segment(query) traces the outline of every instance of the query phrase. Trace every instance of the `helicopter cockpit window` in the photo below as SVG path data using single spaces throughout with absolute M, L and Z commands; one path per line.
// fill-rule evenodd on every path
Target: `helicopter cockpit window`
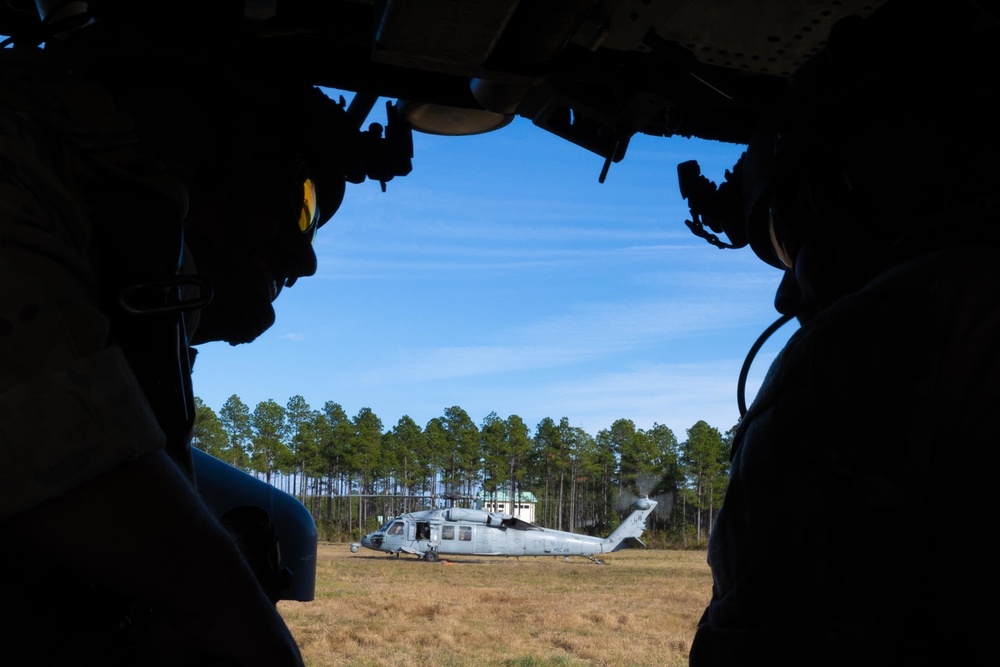
M 395 521 L 392 525 L 387 532 L 388 535 L 401 535 L 403 532 L 403 522 L 399 521 Z
M 450 525 L 442 526 L 441 537 L 442 540 L 453 540 L 455 536 L 455 526 Z
M 459 526 L 459 541 L 471 541 L 472 537 L 472 526 Z

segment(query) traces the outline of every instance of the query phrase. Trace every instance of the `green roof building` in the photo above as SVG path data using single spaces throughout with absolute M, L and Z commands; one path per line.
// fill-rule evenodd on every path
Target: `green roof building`
M 489 492 L 481 490 L 476 496 L 476 507 L 491 512 L 498 512 L 508 514 L 531 523 L 535 522 L 535 509 L 538 500 L 532 492 L 519 492 L 514 502 L 510 502 L 510 494 L 506 491 Z

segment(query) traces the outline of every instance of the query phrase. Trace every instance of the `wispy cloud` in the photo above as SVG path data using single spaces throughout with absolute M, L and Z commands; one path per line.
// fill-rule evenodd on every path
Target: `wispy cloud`
M 505 330 L 482 333 L 480 342 L 436 347 L 400 347 L 363 373 L 364 382 L 379 383 L 391 377 L 394 382 L 417 383 L 449 379 L 492 376 L 591 363 L 639 350 L 656 351 L 663 357 L 663 349 L 672 341 L 711 336 L 712 332 L 736 327 L 759 315 L 759 310 L 744 302 L 733 302 L 722 308 L 716 303 L 696 301 L 665 300 L 645 303 L 595 303 L 572 306 L 562 313 L 515 325 Z

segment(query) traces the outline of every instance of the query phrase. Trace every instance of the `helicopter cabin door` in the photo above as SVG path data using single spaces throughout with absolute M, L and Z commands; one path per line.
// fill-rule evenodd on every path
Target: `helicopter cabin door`
M 418 541 L 431 541 L 431 533 L 430 522 L 426 521 L 415 521 L 415 539 Z M 411 523 L 411 528 L 414 527 Z

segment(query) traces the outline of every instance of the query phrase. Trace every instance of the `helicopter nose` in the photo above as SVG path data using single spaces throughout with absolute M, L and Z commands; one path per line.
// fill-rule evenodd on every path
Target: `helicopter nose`
M 366 547 L 373 550 L 380 550 L 383 542 L 384 536 L 383 534 L 377 532 L 366 535 L 361 538 L 361 544 Z

